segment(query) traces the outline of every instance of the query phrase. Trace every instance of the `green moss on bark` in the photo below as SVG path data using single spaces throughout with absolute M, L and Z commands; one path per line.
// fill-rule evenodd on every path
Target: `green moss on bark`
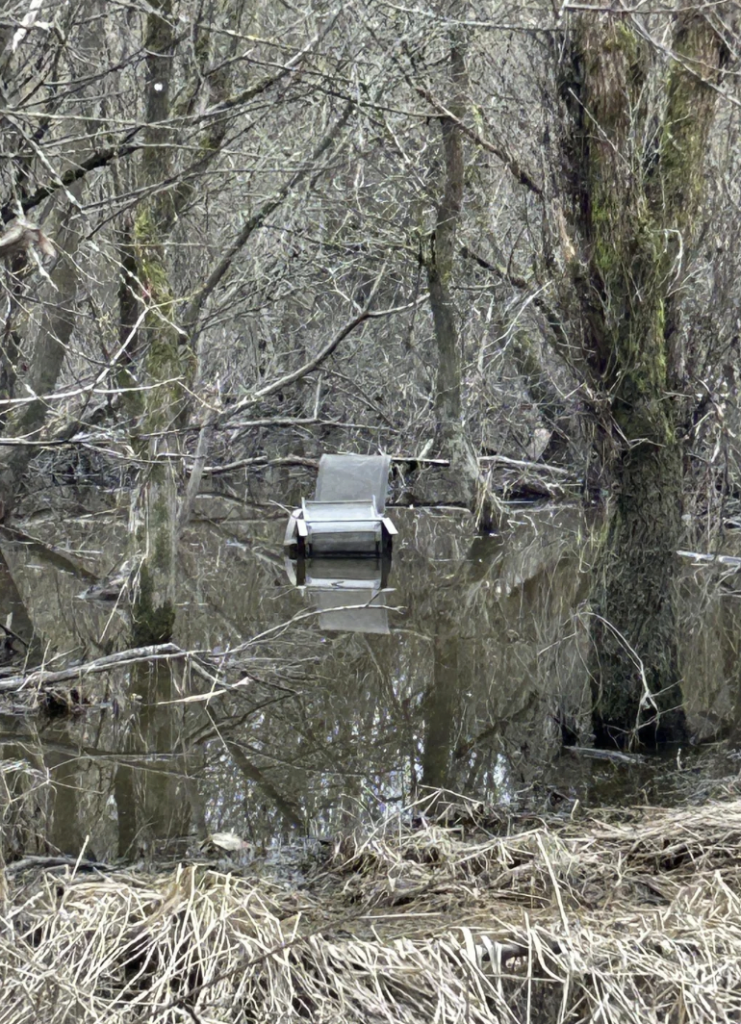
M 680 255 L 689 253 L 704 186 L 704 160 L 715 104 L 713 81 L 720 67 L 721 45 L 705 13 L 690 8 L 677 14 L 672 49 L 681 59 L 669 64 L 661 123 L 650 122 L 645 89 L 650 50 L 628 21 L 605 10 L 578 17 L 574 45 L 574 81 L 581 80 L 570 104 L 579 138 L 565 150 L 577 164 L 573 178 L 582 190 L 575 201 L 575 216 L 582 233 L 587 266 L 575 279 L 584 312 L 585 357 L 592 374 L 591 387 L 610 409 L 611 421 L 605 421 L 614 491 L 614 513 L 596 565 L 594 651 L 592 664 L 595 731 L 603 742 L 622 740 L 633 730 L 651 728 L 657 736 L 683 730 L 674 592 L 682 510 L 682 457 L 671 393 L 672 343 L 669 323 L 676 323 L 677 276 L 681 271 Z
M 148 646 L 171 642 L 175 621 L 175 609 L 170 601 L 155 603 L 155 590 L 150 572 L 147 566 L 143 564 L 140 574 L 138 594 L 132 610 L 132 642 L 134 646 Z
M 147 379 L 161 384 L 144 403 L 146 415 L 144 425 L 147 432 L 154 433 L 174 425 L 179 420 L 185 405 L 186 393 L 181 384 L 190 380 L 194 369 L 194 355 L 181 341 L 181 334 L 175 324 L 174 296 L 172 292 L 160 227 L 156 215 L 145 203 L 137 214 L 134 227 L 134 248 L 139 278 L 148 308 L 141 329 L 145 352 L 144 357 Z

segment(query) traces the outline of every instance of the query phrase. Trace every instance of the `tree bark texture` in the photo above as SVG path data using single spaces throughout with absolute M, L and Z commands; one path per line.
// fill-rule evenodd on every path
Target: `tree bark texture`
M 592 589 L 594 617 L 592 630 L 593 648 L 592 668 L 593 726 L 599 746 L 625 746 L 634 730 L 646 741 L 668 740 L 684 736 L 684 724 L 678 657 L 679 627 L 676 614 L 676 583 L 682 497 L 682 452 L 677 444 L 636 448 L 621 459 L 615 481 L 620 488 L 595 571 Z
M 595 728 L 601 742 L 624 742 L 635 729 L 645 738 L 666 738 L 683 732 L 675 593 L 682 522 L 682 455 L 677 433 L 677 406 L 674 400 L 679 288 L 702 195 L 705 152 L 715 109 L 715 85 L 723 60 L 722 44 L 702 12 L 687 9 L 676 16 L 671 63 L 659 112 L 648 109 L 649 79 L 654 53 L 629 20 L 606 11 L 578 16 L 572 42 L 571 77 L 563 93 L 576 127 L 566 144 L 573 191 L 573 218 L 584 256 L 570 266 L 581 305 L 584 353 L 599 414 L 600 454 L 612 480 L 616 504 L 596 566 L 593 678 Z
M 16 502 L 24 476 L 38 449 L 33 443 L 40 440 L 50 407 L 47 396 L 53 392 L 63 365 L 75 321 L 75 305 L 78 282 L 76 256 L 80 240 L 80 227 L 77 213 L 71 205 L 64 213 L 58 228 L 54 231 L 57 248 L 60 254 L 52 270 L 38 331 L 34 339 L 32 356 L 21 397 L 36 395 L 30 401 L 10 407 L 10 412 L 5 413 L 4 437 L 16 439 L 18 443 L 0 450 L 0 516 L 7 515 Z M 6 336 L 9 340 L 4 349 L 3 358 L 7 360 L 6 377 L 7 399 L 18 397 L 15 385 L 17 352 L 14 325 L 9 322 Z M 18 315 L 18 307 L 14 304 L 8 317 Z M 26 333 L 31 333 L 26 322 Z
M 452 116 L 442 115 L 439 120 L 442 138 L 444 172 L 442 194 L 437 211 L 436 222 L 426 263 L 430 300 L 438 358 L 435 406 L 443 449 L 449 457 L 451 471 L 456 474 L 464 503 L 476 513 L 481 528 L 487 530 L 493 526 L 493 509 L 490 496 L 482 480 L 477 460 L 462 421 L 461 394 L 461 344 L 451 286 L 464 193 L 465 171 L 463 137 L 460 125 L 465 113 L 465 102 L 467 87 L 465 31 L 458 25 L 450 29 L 448 110 Z
M 185 408 L 187 383 L 192 373 L 192 353 L 181 346 L 180 333 L 175 322 L 174 298 L 167 265 L 166 246 L 175 218 L 175 197 L 166 184 L 172 173 L 172 131 L 166 124 L 170 113 L 171 66 L 175 44 L 173 30 L 171 0 L 151 4 L 146 31 L 147 144 L 142 157 L 141 184 L 152 192 L 140 204 L 134 220 L 133 247 L 138 282 L 145 311 L 135 347 L 141 351 L 142 380 L 151 386 L 133 400 L 130 410 L 148 440 L 139 450 L 149 461 L 139 493 L 140 508 L 132 510 L 136 522 L 134 545 L 141 560 L 139 591 L 133 610 L 133 633 L 135 641 L 142 644 L 169 642 L 174 628 L 175 575 L 177 546 L 177 484 L 172 467 L 160 456 L 176 442 L 172 430 L 177 426 Z

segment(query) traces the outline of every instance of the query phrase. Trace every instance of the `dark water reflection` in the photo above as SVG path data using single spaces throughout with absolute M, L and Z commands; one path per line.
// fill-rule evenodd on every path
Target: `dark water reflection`
M 321 834 L 408 803 L 427 785 L 506 804 L 518 813 L 572 812 L 580 804 L 700 799 L 717 787 L 735 786 L 736 762 L 726 747 L 709 769 L 691 752 L 674 751 L 641 765 L 616 765 L 562 749 L 563 739 L 587 746 L 589 717 L 584 606 L 588 582 L 588 529 L 577 509 L 525 510 L 507 537 L 473 538 L 467 515 L 394 510 L 399 531 L 391 569 L 370 564 L 343 576 L 339 564 L 304 566 L 303 588 L 289 581 L 282 552 L 283 520 L 212 523 L 192 529 L 183 548 L 177 641 L 185 648 L 208 652 L 229 667 L 230 690 L 223 691 L 179 661 L 142 665 L 85 682 L 90 707 L 74 716 L 0 714 L 5 856 L 58 851 L 104 859 L 199 855 L 199 843 L 213 833 L 234 833 L 260 848 L 307 831 Z M 28 545 L 6 545 L 7 575 L 3 609 L 51 652 L 89 659 L 125 644 L 127 621 L 122 609 L 78 599 L 86 584 L 60 556 L 51 561 Z M 720 597 L 688 572 L 686 600 L 686 687 L 691 724 L 700 740 L 733 729 L 739 688 L 734 642 L 738 632 L 737 598 L 732 588 Z M 105 571 L 122 558 L 125 539 L 114 521 L 84 520 L 65 530 L 70 559 Z M 331 601 L 373 606 L 364 628 Z
M 352 558 L 285 558 L 286 573 L 290 582 L 301 588 L 309 606 L 318 610 L 318 627 L 324 631 L 386 633 L 390 632 L 389 615 L 389 600 L 393 592 L 387 588 L 392 564 L 391 552 L 387 551 L 382 557 Z

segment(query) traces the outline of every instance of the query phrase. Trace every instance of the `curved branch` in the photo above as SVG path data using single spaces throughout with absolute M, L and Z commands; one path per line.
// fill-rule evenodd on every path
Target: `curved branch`
M 431 91 L 420 85 L 415 85 L 416 92 L 426 100 L 436 111 L 439 116 L 446 119 L 478 146 L 495 156 L 505 165 L 519 183 L 525 186 L 538 197 L 543 197 L 543 187 L 536 182 L 534 177 L 524 168 L 506 146 L 493 144 L 481 136 L 478 132 L 471 128 L 459 117 L 433 95 Z
M 96 152 L 76 166 L 59 175 L 52 183 L 40 187 L 31 195 L 22 200 L 20 205 L 24 213 L 33 209 L 50 196 L 61 189 L 65 189 L 86 176 L 89 171 L 104 167 L 114 160 L 127 156 L 143 148 L 143 144 L 130 141 L 143 126 L 139 126 L 130 133 L 122 143 Z M 13 204 L 7 203 L 0 209 L 0 218 L 5 224 L 16 216 L 17 210 Z
M 376 280 L 367 305 L 363 310 L 349 321 L 344 326 L 317 355 L 313 357 L 296 370 L 267 385 L 224 411 L 219 418 L 219 422 L 223 422 L 264 398 L 304 377 L 315 369 L 331 355 L 342 341 L 360 325 L 368 320 L 408 310 L 428 300 L 428 295 L 421 296 L 411 303 L 383 310 L 373 311 L 369 308 L 382 278 L 382 272 Z
M 333 143 L 346 124 L 355 105 L 355 100 L 350 100 L 346 104 L 337 122 L 323 138 L 307 160 L 276 193 L 261 206 L 247 221 L 220 261 L 212 271 L 203 285 L 192 298 L 183 317 L 183 324 L 186 335 L 190 337 L 195 327 L 201 308 L 230 268 L 236 256 L 247 243 L 251 236 L 284 201 L 297 185 L 310 173 L 316 169 L 316 162 Z

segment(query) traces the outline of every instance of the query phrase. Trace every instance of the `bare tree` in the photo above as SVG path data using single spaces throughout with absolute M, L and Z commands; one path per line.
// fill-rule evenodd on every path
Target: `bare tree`
M 464 137 L 462 126 L 468 91 L 466 60 L 466 29 L 452 21 L 449 30 L 449 96 L 444 97 L 445 111 L 439 115 L 443 151 L 441 196 L 437 207 L 435 225 L 423 257 L 427 274 L 438 355 L 435 408 L 444 451 L 450 456 L 451 470 L 459 475 L 463 499 L 477 515 L 480 526 L 485 530 L 491 529 L 493 522 L 492 498 L 483 482 L 475 453 L 462 421 L 461 380 L 462 355 L 452 288 L 453 271 L 459 248 L 459 226 L 464 198 L 465 176 Z M 447 5 L 443 13 L 449 20 L 456 5 Z
M 595 659 L 592 667 L 598 729 L 604 740 L 650 723 L 659 735 L 681 734 L 683 718 L 679 674 L 675 585 L 682 528 L 683 462 L 680 434 L 684 410 L 679 396 L 685 391 L 682 350 L 687 338 L 681 327 L 682 292 L 694 250 L 705 187 L 705 160 L 718 97 L 718 86 L 727 53 L 718 22 L 703 10 L 687 9 L 673 15 L 666 85 L 655 80 L 664 62 L 642 21 L 599 11 L 574 16 L 568 32 L 562 95 L 570 117 L 566 149 L 571 180 L 568 223 L 575 246 L 569 264 L 579 310 L 579 328 L 602 462 L 615 486 L 615 507 L 595 573 L 594 608 Z

